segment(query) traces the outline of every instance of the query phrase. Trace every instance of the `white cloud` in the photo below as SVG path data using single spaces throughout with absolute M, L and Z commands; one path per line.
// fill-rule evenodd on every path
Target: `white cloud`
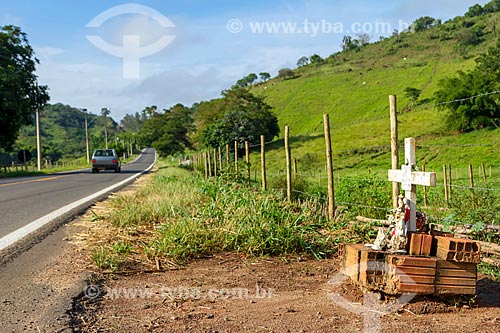
M 66 51 L 64 49 L 55 47 L 45 46 L 33 46 L 35 54 L 35 55 L 39 60 L 44 61 L 48 61 L 52 59 L 54 57 L 62 54 Z

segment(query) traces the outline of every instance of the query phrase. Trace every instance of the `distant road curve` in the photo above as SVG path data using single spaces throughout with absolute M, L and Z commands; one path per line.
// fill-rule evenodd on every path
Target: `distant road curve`
M 116 173 L 109 171 L 92 174 L 90 169 L 81 170 L 67 173 L 25 178 L 9 178 L 0 180 L 0 252 L 5 252 L 18 243 L 23 239 L 30 238 L 47 230 L 81 212 L 93 203 L 106 197 L 112 192 L 128 184 L 141 175 L 151 170 L 156 160 L 156 151 L 147 147 L 135 161 L 122 166 L 122 173 Z

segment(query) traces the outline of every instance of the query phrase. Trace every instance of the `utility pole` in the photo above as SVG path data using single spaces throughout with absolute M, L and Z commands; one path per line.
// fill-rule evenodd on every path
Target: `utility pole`
M 88 118 L 87 109 L 83 108 L 85 109 L 80 109 L 81 111 L 85 113 L 85 127 L 86 145 L 86 154 L 87 164 L 91 163 L 90 162 L 90 151 L 89 144 L 88 125 Z
M 37 170 L 41 172 L 41 164 L 42 154 L 41 143 L 40 122 L 40 114 L 38 100 L 38 82 L 36 85 L 36 97 L 37 95 L 36 102 L 36 125 L 37 145 Z

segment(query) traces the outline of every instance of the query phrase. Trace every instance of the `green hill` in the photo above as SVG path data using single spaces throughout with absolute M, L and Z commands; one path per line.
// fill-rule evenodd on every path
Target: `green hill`
M 44 159 L 54 162 L 62 159 L 66 160 L 85 159 L 86 154 L 85 135 L 85 113 L 76 108 L 58 103 L 59 104 L 49 105 L 41 112 L 40 122 L 41 126 L 41 139 Z M 114 144 L 115 135 L 123 131 L 110 117 L 106 119 L 102 116 L 88 113 L 89 142 L 91 150 L 105 145 L 105 123 L 108 122 L 107 133 L 108 131 L 108 144 Z M 33 156 L 35 156 L 36 148 L 36 131 L 35 126 L 24 126 L 21 131 L 13 151 L 17 151 L 20 149 L 27 149 L 33 152 Z
M 462 134 L 451 133 L 444 126 L 444 111 L 439 111 L 432 99 L 440 80 L 455 75 L 459 70 L 466 71 L 475 67 L 475 58 L 497 44 L 500 19 L 500 13 L 494 13 L 473 17 L 459 17 L 416 33 L 406 32 L 352 51 L 340 52 L 329 57 L 322 64 L 310 64 L 295 70 L 296 77 L 291 79 L 276 78 L 253 88 L 254 93 L 265 96 L 267 103 L 274 107 L 283 133 L 285 124 L 290 126 L 293 158 L 298 160 L 299 173 L 311 176 L 324 170 L 323 114 L 329 114 L 332 130 L 334 165 L 338 174 L 351 176 L 373 174 L 385 178 L 391 163 L 390 148 L 389 94 L 398 95 L 399 138 L 402 144 L 405 137 L 417 137 L 417 157 L 419 165 L 426 164 L 427 170 L 442 171 L 442 164 L 452 164 L 460 178 L 466 179 L 466 169 L 469 163 L 477 165 L 484 162 L 487 169 L 492 168 L 492 173 L 500 173 L 498 158 L 498 143 L 500 139 L 500 130 L 485 130 Z M 284 164 L 282 142 L 269 145 L 268 161 L 269 169 L 276 174 L 285 168 Z M 421 96 L 413 108 L 404 91 L 408 86 L 422 90 Z M 480 40 L 472 41 L 465 37 L 477 32 Z M 253 156 L 252 165 L 259 166 L 258 156 Z

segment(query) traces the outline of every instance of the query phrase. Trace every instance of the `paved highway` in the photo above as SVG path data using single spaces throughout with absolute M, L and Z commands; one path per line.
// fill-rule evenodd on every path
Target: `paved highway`
M 23 229 L 27 230 L 30 225 L 43 223 L 32 223 L 41 220 L 45 223 L 58 215 L 62 208 L 68 211 L 77 207 L 88 206 L 95 198 L 90 197 L 97 193 L 99 197 L 103 196 L 108 188 L 114 185 L 125 182 L 129 179 L 136 177 L 151 166 L 155 160 L 155 151 L 147 148 L 136 161 L 123 165 L 121 174 L 109 171 L 92 174 L 90 169 L 61 174 L 24 178 L 9 178 L 0 180 L 0 250 L 6 247 L 6 240 Z

